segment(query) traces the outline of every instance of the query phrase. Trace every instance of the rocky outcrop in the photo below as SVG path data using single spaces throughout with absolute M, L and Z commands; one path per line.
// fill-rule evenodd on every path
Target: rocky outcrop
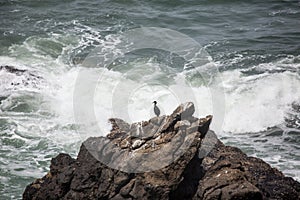
M 291 178 L 286 177 L 279 171 L 271 167 L 260 159 L 249 157 L 236 148 L 226 146 L 220 142 L 212 131 L 208 131 L 212 116 L 200 119 L 193 117 L 195 109 L 192 103 L 181 104 L 170 116 L 155 117 L 145 122 L 129 124 L 120 119 L 110 119 L 112 130 L 106 137 L 96 137 L 87 139 L 81 146 L 77 159 L 72 158 L 66 154 L 60 154 L 51 160 L 50 172 L 42 178 L 36 180 L 25 188 L 23 199 L 297 199 L 300 194 L 300 184 Z
M 8 66 L 7 65 L 3 66 L 0 66 L 0 74 L 1 84 L 5 84 L 7 85 L 6 88 L 11 88 L 23 86 L 29 86 L 37 88 L 38 87 L 38 83 L 43 79 L 42 77 L 31 72 L 25 69 L 20 69 L 12 66 Z M 1 72 L 5 72 L 7 73 L 4 78 L 1 76 Z M 1 93 L 0 95 L 1 97 Z
M 202 161 L 201 165 L 206 173 L 200 181 L 197 193 L 193 199 L 247 199 L 251 200 L 256 199 L 299 199 L 300 195 L 300 183 L 289 177 L 285 177 L 281 172 L 274 168 L 273 168 L 262 160 L 254 157 L 249 157 L 239 149 L 234 147 L 226 146 L 219 141 L 213 149 Z

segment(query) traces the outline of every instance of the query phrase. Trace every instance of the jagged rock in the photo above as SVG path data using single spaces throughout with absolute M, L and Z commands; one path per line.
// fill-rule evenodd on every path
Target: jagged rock
M 110 119 L 112 130 L 106 137 L 95 137 L 87 139 L 82 145 L 76 160 L 65 154 L 60 154 L 52 160 L 49 173 L 42 178 L 36 180 L 25 188 L 23 199 L 136 199 L 298 199 L 300 192 L 300 184 L 291 178 L 284 177 L 282 173 L 271 167 L 260 159 L 248 157 L 237 148 L 228 147 L 221 143 L 212 131 L 208 131 L 213 116 L 199 119 L 192 116 L 195 110 L 192 103 L 181 104 L 170 116 L 156 117 L 144 122 L 129 124 L 120 119 Z
M 0 66 L 0 70 L 4 70 L 10 73 L 17 75 L 21 75 L 25 73 L 29 74 L 30 76 L 40 79 L 43 77 L 34 74 L 24 69 L 19 69 L 15 67 L 11 66 Z
M 4 88 L 9 89 L 13 89 L 17 87 L 28 87 L 39 88 L 39 84 L 42 82 L 44 82 L 44 79 L 40 76 L 36 74 L 25 69 L 18 69 L 17 67 L 9 66 L 0 66 L 0 75 L 1 84 L 5 85 L 6 87 Z M 1 72 L 6 72 L 5 76 L 1 75 L 2 74 Z M 0 99 L 3 98 L 1 93 L 0 95 Z M 0 102 L 1 104 L 1 100 Z
M 55 158 L 53 158 L 51 162 L 50 171 L 46 176 L 41 179 L 38 179 L 33 182 L 30 188 L 27 192 L 23 194 L 23 199 L 58 199 L 64 196 L 70 188 L 70 184 L 74 174 L 73 175 L 74 170 L 73 165 L 75 163 L 75 159 L 71 158 L 68 154 L 60 154 Z
M 0 66 L 0 70 L 6 70 L 7 72 L 12 73 L 19 75 L 25 72 L 26 72 L 26 70 L 20 69 L 14 68 L 16 67 L 8 66 Z
M 219 140 L 213 149 L 202 161 L 201 165 L 206 172 L 202 179 L 199 181 L 199 185 L 197 193 L 194 197 L 194 199 L 248 199 L 253 199 L 257 200 L 262 199 L 299 199 L 300 191 L 300 183 L 288 177 L 286 177 L 279 171 L 263 161 L 259 158 L 249 157 L 240 150 L 234 147 L 226 146 L 222 143 Z

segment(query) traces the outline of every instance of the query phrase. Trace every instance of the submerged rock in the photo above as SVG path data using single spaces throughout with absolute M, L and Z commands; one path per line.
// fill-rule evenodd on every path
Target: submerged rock
M 195 110 L 193 103 L 181 104 L 170 116 L 162 116 L 153 118 L 145 122 L 135 123 L 131 125 L 120 119 L 110 119 L 112 130 L 106 137 L 96 137 L 87 139 L 81 146 L 77 159 L 72 158 L 66 154 L 60 154 L 51 160 L 50 172 L 42 178 L 36 180 L 25 188 L 23 199 L 297 199 L 300 194 L 300 184 L 291 178 L 286 177 L 279 171 L 271 167 L 260 159 L 249 157 L 237 148 L 229 147 L 220 142 L 212 131 L 208 131 L 212 116 L 200 119 L 192 116 Z
M 6 66 L 0 66 L 0 76 L 1 84 L 6 88 L 15 89 L 13 88 L 27 87 L 38 88 L 39 83 L 43 81 L 44 81 L 42 77 L 31 72 L 25 69 L 20 69 L 16 67 L 10 66 L 4 65 Z M 4 75 L 2 74 L 4 71 Z

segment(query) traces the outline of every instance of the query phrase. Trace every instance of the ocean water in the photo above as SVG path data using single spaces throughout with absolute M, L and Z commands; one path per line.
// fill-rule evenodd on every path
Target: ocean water
M 300 1 L 251 1 L 247 2 L 211 0 L 203 1 L 158 1 L 112 0 L 108 1 L 92 0 L 88 1 L 78 0 L 59 1 L 55 0 L 40 1 L 26 0 L 0 0 L 0 66 L 12 66 L 19 70 L 13 73 L 7 68 L 0 69 L 0 199 L 20 199 L 25 187 L 36 178 L 43 176 L 49 169 L 50 159 L 62 151 L 75 157 L 83 140 L 90 136 L 105 135 L 110 129 L 107 119 L 111 117 L 120 117 L 130 122 L 146 120 L 153 116 L 152 109 L 152 101 L 157 100 L 163 114 L 168 114 L 181 102 L 193 100 L 197 109 L 196 116 L 214 115 L 214 121 L 211 127 L 223 142 L 240 148 L 249 155 L 261 158 L 287 175 L 300 181 L 300 19 Z M 210 57 L 208 66 L 196 66 L 196 70 L 186 69 L 184 63 L 174 55 L 155 49 L 140 50 L 127 54 L 108 67 L 98 66 L 87 67 L 86 58 L 96 48 L 101 48 L 110 53 L 118 53 L 117 46 L 121 39 L 121 35 L 127 31 L 146 27 L 166 28 L 184 34 L 200 44 Z M 218 69 L 210 76 L 200 77 L 199 70 L 208 75 L 211 69 Z M 90 105 L 90 93 L 94 99 Z

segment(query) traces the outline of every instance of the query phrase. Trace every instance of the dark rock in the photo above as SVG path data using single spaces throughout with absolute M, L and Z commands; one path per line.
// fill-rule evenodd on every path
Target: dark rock
M 73 177 L 73 173 L 75 169 L 72 165 L 75 163 L 75 159 L 72 159 L 69 155 L 65 154 L 59 154 L 57 157 L 52 159 L 49 173 L 41 179 L 35 180 L 31 185 L 27 186 L 24 192 L 23 199 L 33 199 L 33 194 L 35 199 L 59 199 L 63 197 L 67 192 L 70 188 L 70 184 Z
M 29 72 L 28 71 L 23 69 L 19 69 L 15 67 L 11 66 L 0 66 L 0 70 L 4 70 L 10 73 L 18 75 L 23 75 L 21 74 L 27 73 L 31 76 L 39 79 L 43 77 L 41 77 L 39 76 Z
M 155 117 L 145 122 L 135 123 L 130 125 L 120 119 L 110 119 L 112 130 L 106 137 L 96 137 L 87 139 L 82 145 L 76 160 L 65 154 L 60 154 L 51 161 L 50 172 L 42 178 L 36 180 L 25 188 L 23 199 L 148 199 L 298 199 L 300 192 L 300 184 L 291 178 L 286 177 L 279 171 L 271 167 L 260 159 L 249 157 L 237 148 L 226 146 L 220 142 L 212 131 L 208 131 L 212 116 L 200 119 L 193 117 L 194 107 L 192 103 L 181 104 L 170 116 Z
M 64 166 L 69 166 L 75 162 L 75 159 L 71 158 L 72 157 L 67 154 L 60 153 L 62 154 L 60 154 L 56 157 L 51 160 L 50 171 L 51 174 L 54 175 L 58 174 L 63 170 Z
M 6 70 L 7 72 L 12 73 L 19 75 L 25 72 L 26 72 L 26 70 L 20 69 L 14 68 L 16 67 L 8 66 L 0 66 L 0 70 Z
M 219 141 L 218 142 L 211 152 L 203 159 L 201 165 L 206 172 L 202 179 L 200 180 L 197 195 L 194 196 L 194 199 L 267 199 L 299 199 L 300 189 L 300 183 L 290 178 L 285 177 L 282 173 L 260 159 L 252 157 L 249 157 L 237 148 L 226 146 Z
M 45 80 L 40 76 L 35 73 L 25 69 L 20 69 L 16 67 L 10 66 L 0 66 L 0 71 L 4 71 L 11 75 L 7 76 L 9 77 L 4 76 L 6 77 L 2 78 L 0 75 L 0 79 L 3 79 L 2 83 L 3 84 L 5 84 L 7 89 L 9 89 L 7 88 L 13 89 L 21 87 L 30 87 L 39 89 L 42 82 L 43 84 Z M 0 99 L 4 98 L 5 97 L 0 97 Z M 0 102 L 1 104 L 1 99 Z

